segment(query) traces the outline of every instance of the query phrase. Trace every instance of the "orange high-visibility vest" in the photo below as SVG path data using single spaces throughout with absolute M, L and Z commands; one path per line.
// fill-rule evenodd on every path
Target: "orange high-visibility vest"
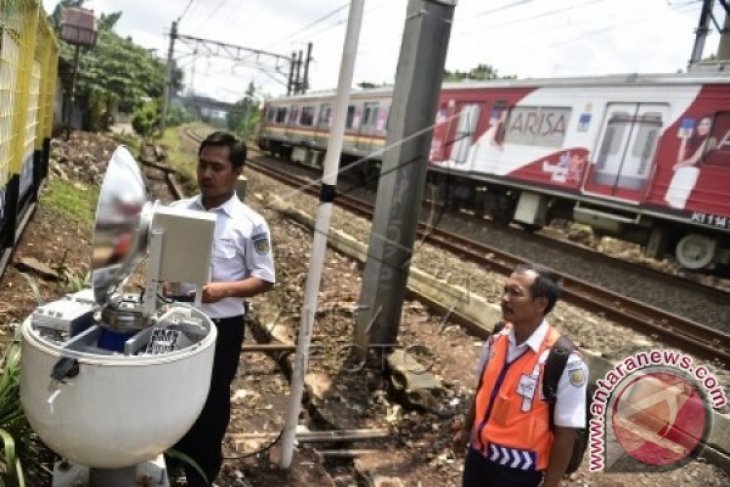
M 544 364 L 539 364 L 538 358 L 555 343 L 561 334 L 551 326 L 537 353 L 530 347 L 511 363 L 506 361 L 509 342 L 509 324 L 504 331 L 495 337 L 490 346 L 490 357 L 482 373 L 481 383 L 476 395 L 476 414 L 471 436 L 471 446 L 482 453 L 488 459 L 503 466 L 529 471 L 547 469 L 554 435 L 550 427 L 550 407 L 541 395 Z

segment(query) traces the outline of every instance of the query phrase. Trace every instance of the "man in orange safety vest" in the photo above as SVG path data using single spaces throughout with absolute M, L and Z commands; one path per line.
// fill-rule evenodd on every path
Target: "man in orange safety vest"
M 570 461 L 577 430 L 586 426 L 586 393 L 588 369 L 578 353 L 571 353 L 560 377 L 552 409 L 544 396 L 542 387 L 545 365 L 549 352 L 560 336 L 556 329 L 549 325 L 545 317 L 553 308 L 560 294 L 560 286 L 552 274 L 538 267 L 523 264 L 518 266 L 505 282 L 501 305 L 505 326 L 487 340 L 479 367 L 479 383 L 469 414 L 453 440 L 456 451 L 463 451 L 468 441 L 462 487 L 529 487 L 533 486 L 558 487 Z

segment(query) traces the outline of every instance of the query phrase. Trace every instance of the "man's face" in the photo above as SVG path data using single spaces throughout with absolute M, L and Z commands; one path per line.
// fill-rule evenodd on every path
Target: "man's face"
M 533 322 L 542 319 L 547 303 L 547 298 L 543 297 L 535 298 L 534 299 L 530 291 L 530 287 L 537 276 L 533 271 L 512 273 L 505 282 L 504 289 L 501 300 L 501 307 L 504 320 L 512 323 Z
M 205 146 L 200 154 L 197 167 L 197 182 L 202 196 L 207 199 L 214 199 L 221 198 L 230 194 L 234 190 L 236 181 L 238 177 L 242 172 L 242 168 L 234 168 L 232 163 L 229 159 L 229 148 L 220 146 Z

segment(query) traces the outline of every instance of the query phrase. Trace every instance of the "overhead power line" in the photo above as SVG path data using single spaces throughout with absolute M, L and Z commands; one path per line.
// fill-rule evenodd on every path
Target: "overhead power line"
M 195 30 L 197 31 L 201 29 L 204 25 L 208 23 L 208 22 L 221 8 L 228 0 L 221 0 L 206 18 L 197 26 Z
M 349 7 L 350 3 L 350 1 L 339 7 L 319 18 L 297 31 L 282 39 L 276 41 L 266 46 L 265 49 L 267 49 L 273 46 L 281 43 L 293 38 L 311 28 L 322 22 L 335 15 L 341 11 Z
M 177 19 L 177 22 L 180 23 L 183 18 L 188 12 L 194 0 L 190 0 L 187 5 L 183 11 Z

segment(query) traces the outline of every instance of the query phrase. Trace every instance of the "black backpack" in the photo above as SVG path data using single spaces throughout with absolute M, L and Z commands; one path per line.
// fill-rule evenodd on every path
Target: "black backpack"
M 557 398 L 559 380 L 565 369 L 570 354 L 577 350 L 574 344 L 566 337 L 561 335 L 550 350 L 545 364 L 542 388 L 544 396 L 549 405 L 550 427 L 554 430 L 554 410 Z M 576 429 L 576 437 L 568 466 L 565 473 L 569 474 L 575 472 L 581 464 L 587 447 L 589 436 L 589 431 L 586 424 L 584 428 Z M 591 398 L 590 385 L 586 389 L 586 422 L 588 419 L 588 412 Z M 501 331 L 505 325 L 503 321 L 494 326 L 492 334 L 495 335 Z

